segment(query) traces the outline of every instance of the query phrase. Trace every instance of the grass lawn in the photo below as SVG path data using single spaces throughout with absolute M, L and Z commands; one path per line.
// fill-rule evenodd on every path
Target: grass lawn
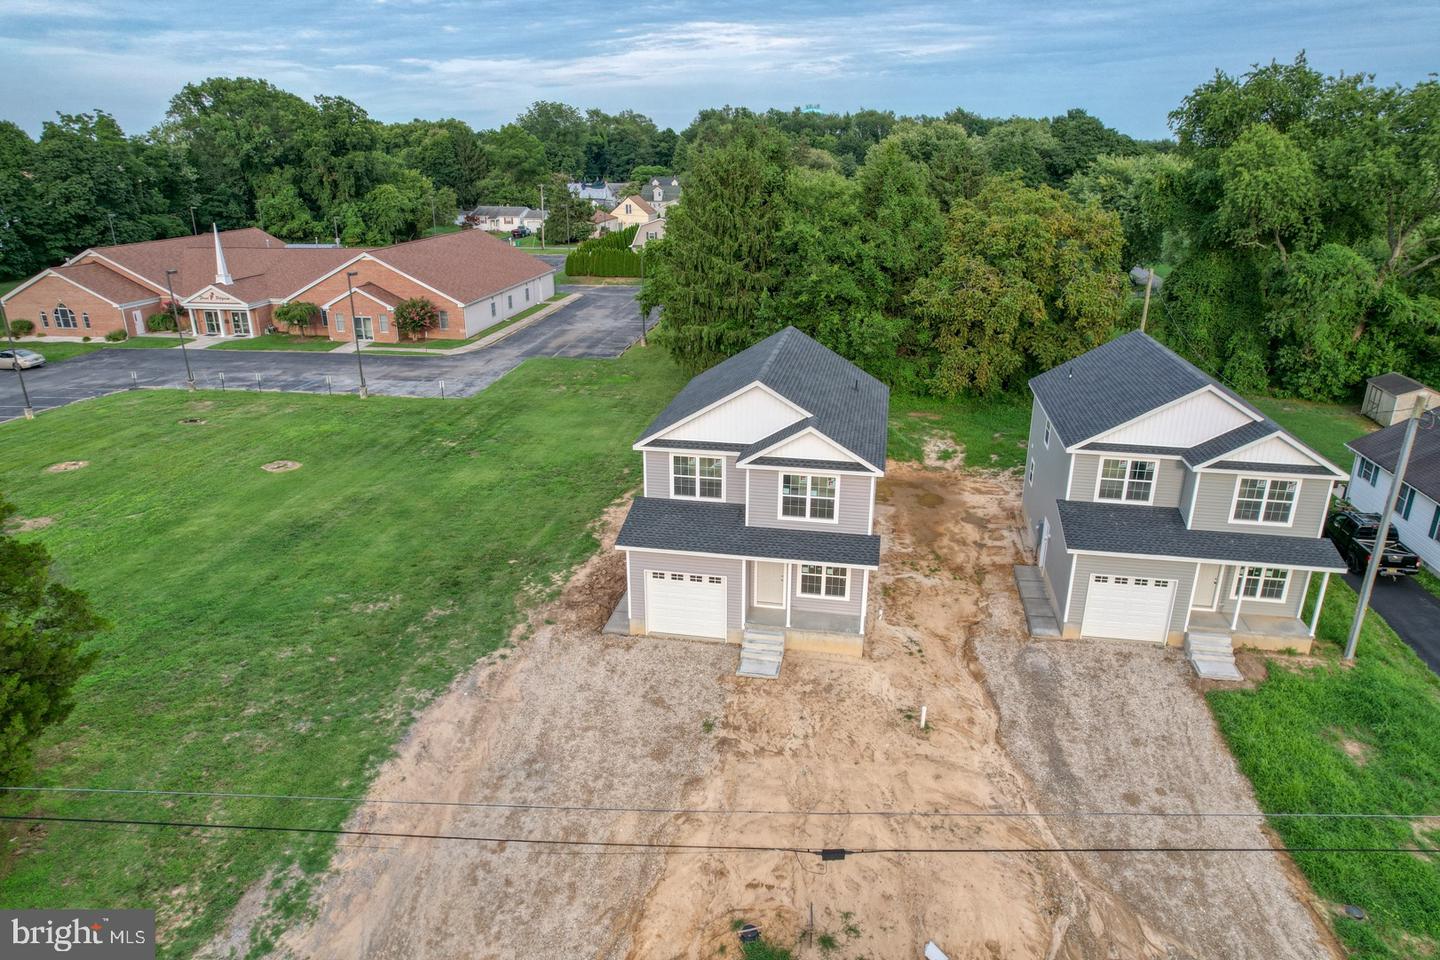
M 423 235 L 427 237 L 460 232 L 463 228 L 460 224 L 449 223 L 447 224 L 440 224 L 425 231 Z
M 532 315 L 550 304 L 565 298 L 570 294 L 558 293 L 545 301 L 536 304 L 505 320 L 485 328 L 473 336 L 463 339 L 439 339 L 433 338 L 417 342 L 409 342 L 393 344 L 385 343 L 366 348 L 368 352 L 401 352 L 410 353 L 452 349 L 474 342 L 512 325 Z
M 1261 809 L 1275 812 L 1440 813 L 1440 678 L 1433 674 L 1376 614 L 1367 617 L 1353 668 L 1339 666 L 1338 657 L 1353 614 L 1356 595 L 1341 579 L 1332 578 L 1318 632 L 1317 653 L 1331 662 L 1311 669 L 1272 663 L 1267 680 L 1254 690 L 1213 691 L 1207 698 L 1240 766 L 1253 783 Z M 1294 859 L 1320 897 L 1331 904 L 1357 904 L 1369 912 L 1369 922 L 1357 922 L 1334 913 L 1331 920 L 1354 960 L 1431 957 L 1440 947 L 1440 858 L 1412 854 L 1296 853 Z M 1424 847 L 1440 850 L 1440 833 L 1434 820 L 1413 826 L 1400 821 L 1270 818 L 1270 825 L 1287 846 Z
M 324 337 L 314 336 L 301 337 L 297 335 L 285 333 L 261 334 L 257 337 L 226 340 L 207 348 L 213 350 L 253 351 L 258 350 L 289 351 L 332 351 L 341 346 L 342 342 L 334 341 Z
M 461 401 L 165 391 L 120 394 L 0 426 L 0 490 L 27 517 L 53 517 L 54 525 L 30 534 L 53 552 L 59 577 L 86 592 L 115 628 L 94 644 L 100 659 L 79 687 L 75 712 L 43 739 L 38 784 L 359 797 L 418 709 L 481 656 L 501 646 L 520 615 L 520 596 L 537 600 L 555 588 L 553 578 L 597 548 L 589 526 L 608 503 L 640 480 L 630 441 L 686 380 L 658 349 L 638 348 L 618 360 L 531 359 L 476 398 Z M 0 854 L 0 901 L 11 908 L 105 904 L 160 908 L 161 956 L 190 956 L 214 934 L 247 887 L 268 875 L 301 877 L 278 907 L 282 918 L 300 908 L 308 880 L 328 863 L 332 841 L 303 835 L 112 829 L 55 824 L 12 831 Z M 353 809 L 350 803 L 59 795 L 8 800 L 5 808 L 65 816 L 220 821 L 337 827 Z M 259 466 L 283 458 L 303 462 L 299 470 L 268 474 Z M 85 469 L 49 475 L 47 464 L 88 459 Z
M 0 297 L 8 293 L 21 283 L 23 282 L 23 279 L 15 279 L 17 280 L 0 281 Z
M 1416 574 L 1416 581 L 1425 589 L 1437 597 L 1440 597 L 1440 577 L 1437 577 L 1433 570 L 1423 569 Z
M 890 422 L 888 455 L 897 460 L 922 461 L 925 441 L 936 434 L 951 437 L 964 451 L 964 464 L 973 467 L 999 469 L 1017 468 L 1023 465 L 1027 446 L 1031 406 L 1029 398 L 1018 394 L 989 399 L 964 399 L 952 401 L 892 393 L 890 400 Z
M 1346 442 L 1378 429 L 1378 425 L 1360 414 L 1358 405 L 1320 403 L 1294 399 L 1283 399 L 1260 396 L 1246 398 L 1268 416 L 1343 470 L 1349 470 L 1354 456 L 1343 446 Z
M 18 347 L 35 351 L 45 356 L 48 362 L 56 363 L 103 349 L 161 349 L 178 347 L 179 342 L 177 338 L 169 336 L 140 336 L 116 343 L 100 340 L 94 340 L 88 343 L 80 342 L 51 342 L 32 340 L 17 343 Z M 193 338 L 186 338 L 187 343 L 193 342 Z

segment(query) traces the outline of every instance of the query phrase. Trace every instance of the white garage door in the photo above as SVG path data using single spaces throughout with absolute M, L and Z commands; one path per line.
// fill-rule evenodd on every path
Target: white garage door
M 1174 579 L 1097 575 L 1092 575 L 1087 593 L 1081 631 L 1083 636 L 1162 642 L 1166 640 L 1176 586 Z
M 681 573 L 647 570 L 646 591 L 646 632 L 726 639 L 726 609 L 727 601 L 726 578 L 718 576 Z

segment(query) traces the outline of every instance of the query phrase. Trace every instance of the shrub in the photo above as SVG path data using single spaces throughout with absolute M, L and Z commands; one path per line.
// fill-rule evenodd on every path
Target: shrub
M 397 331 L 413 339 L 419 339 L 420 335 L 437 326 L 439 318 L 438 308 L 429 299 L 422 297 L 414 297 L 402 301 L 394 307 L 393 316 Z
M 93 339 L 88 335 L 82 336 L 82 342 L 87 343 Z
M 122 342 L 128 338 L 128 333 L 122 329 L 117 329 L 109 332 L 105 335 L 104 339 L 109 342 Z
M 276 322 L 284 325 L 292 331 L 298 331 L 303 339 L 305 332 L 305 328 L 318 322 L 321 310 L 316 304 L 303 301 L 292 301 L 281 305 L 275 309 L 273 316 Z
M 9 321 L 10 329 L 15 336 L 27 336 L 33 334 L 35 326 L 33 321 L 24 319 L 18 319 Z
M 163 311 L 153 315 L 144 321 L 148 330 L 158 332 L 174 332 L 177 328 L 177 320 L 175 315 L 167 311 Z

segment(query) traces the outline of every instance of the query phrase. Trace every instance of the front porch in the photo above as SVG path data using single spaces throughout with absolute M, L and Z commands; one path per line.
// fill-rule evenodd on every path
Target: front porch
M 1197 602 L 1188 613 L 1187 634 L 1204 634 L 1215 638 L 1228 637 L 1232 648 L 1245 647 L 1267 650 L 1293 650 L 1303 654 L 1309 652 L 1313 644 L 1331 575 L 1329 571 L 1319 571 L 1319 587 L 1307 621 L 1305 603 L 1314 572 L 1297 569 L 1237 566 L 1219 571 L 1212 584 L 1197 584 Z M 1282 570 L 1285 574 L 1283 593 L 1276 599 L 1265 599 L 1265 588 Z M 1210 604 L 1203 603 L 1202 588 L 1210 593 Z M 1245 585 L 1237 588 L 1237 581 Z
M 858 615 L 791 609 L 787 623 L 787 610 L 750 606 L 746 610 L 745 627 L 754 625 L 780 628 L 800 632 L 818 632 L 860 636 L 863 632 L 863 625 Z
M 1295 649 L 1303 653 L 1308 651 L 1314 639 L 1310 626 L 1299 618 L 1251 613 L 1242 611 L 1237 619 L 1226 613 L 1206 611 L 1193 611 L 1190 620 L 1190 630 L 1210 634 L 1229 634 L 1233 647 L 1249 647 L 1271 650 Z

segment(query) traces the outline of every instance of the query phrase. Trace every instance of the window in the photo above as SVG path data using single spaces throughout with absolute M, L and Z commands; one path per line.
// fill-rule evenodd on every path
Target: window
M 438 329 L 443 331 L 449 329 L 449 324 L 448 311 L 442 310 L 438 312 Z
M 507 309 L 513 309 L 513 295 L 507 294 Z
M 322 307 L 320 310 L 320 321 L 319 319 L 320 326 L 328 328 L 329 320 L 328 310 Z
M 1102 462 L 1096 496 L 1098 500 L 1150 503 L 1153 499 L 1156 468 L 1156 461 L 1115 459 L 1106 458 Z
M 251 332 L 248 314 L 242 311 L 231 311 L 230 314 L 232 333 L 237 336 L 248 336 Z
M 1051 431 L 1051 425 L 1047 418 L 1045 425 L 1043 441 L 1044 446 L 1048 449 L 1050 445 Z
M 531 292 L 527 285 L 525 292 L 525 300 L 528 302 L 530 299 L 530 294 Z
M 81 317 L 81 322 L 84 328 L 91 329 L 91 323 L 88 312 L 82 312 Z
M 49 321 L 46 312 L 42 310 L 39 313 L 39 315 L 42 327 L 49 327 Z
M 1437 505 L 1433 515 L 1429 530 L 1429 537 L 1433 540 L 1440 542 L 1440 504 Z
M 1274 601 L 1284 600 L 1287 589 L 1290 570 L 1281 568 L 1257 567 L 1245 567 L 1240 570 L 1232 587 L 1232 597 Z
M 389 331 L 389 315 L 382 313 L 379 317 L 379 321 L 380 331 L 383 333 Z
M 337 314 L 334 315 L 334 332 L 341 333 L 345 332 L 345 318 L 343 314 Z
M 686 455 L 673 455 L 672 460 L 672 492 L 675 497 L 710 499 L 723 499 L 723 458 Z
M 837 478 L 833 476 L 784 474 L 781 478 L 781 517 L 834 521 L 836 517 Z
M 632 205 L 628 203 L 625 206 L 625 212 L 627 215 L 632 213 Z
M 55 327 L 68 329 L 77 327 L 75 315 L 70 309 L 62 304 L 57 304 L 54 310 Z
M 835 599 L 848 599 L 848 568 L 842 567 L 814 565 L 801 565 L 799 584 L 799 593 L 803 596 L 825 597 Z
M 1237 486 L 1236 498 L 1232 514 L 1232 520 L 1238 522 L 1288 525 L 1292 521 L 1297 481 L 1257 478 L 1241 478 Z
M 1362 457 L 1359 461 L 1357 473 L 1360 480 L 1366 481 L 1373 487 L 1377 485 L 1379 470 L 1375 463 L 1367 459 Z
M 1395 507 L 1395 514 L 1403 519 L 1409 519 L 1415 496 L 1415 491 L 1408 483 L 1402 483 Z
M 1027 470 L 1027 483 L 1033 486 L 1035 470 L 1035 462 L 1033 458 L 1031 458 Z

